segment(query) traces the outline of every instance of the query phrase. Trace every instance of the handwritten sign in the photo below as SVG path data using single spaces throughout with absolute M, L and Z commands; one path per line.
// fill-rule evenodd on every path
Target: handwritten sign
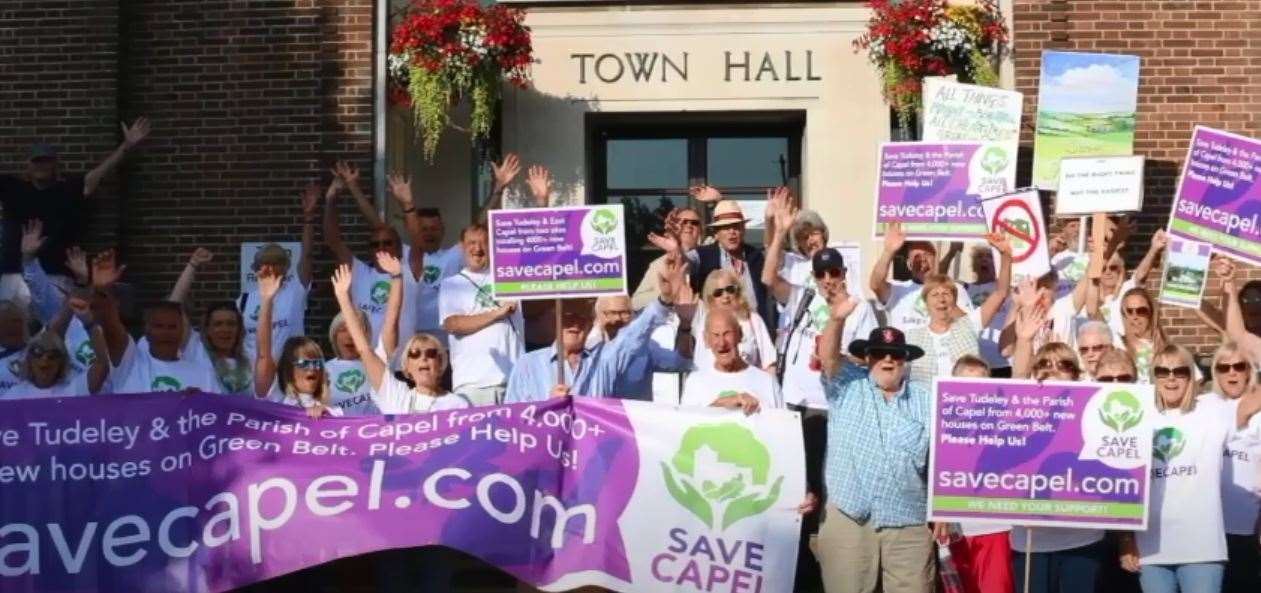
M 923 90 L 923 141 L 974 141 L 1007 142 L 1014 144 L 1019 141 L 1023 95 L 1019 92 L 954 82 L 942 77 L 930 77 L 925 79 Z

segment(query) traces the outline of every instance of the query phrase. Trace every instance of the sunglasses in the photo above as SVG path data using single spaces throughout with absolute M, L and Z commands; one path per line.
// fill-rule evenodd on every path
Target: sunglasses
M 1191 378 L 1192 374 L 1190 367 L 1182 366 L 1172 368 L 1160 366 L 1156 366 L 1152 368 L 1154 376 L 1159 379 L 1167 378 L 1172 375 L 1174 378 L 1187 380 Z
M 1147 317 L 1151 314 L 1151 308 L 1144 306 L 1134 308 L 1130 308 L 1128 307 L 1124 308 L 1124 312 L 1126 315 Z
M 1242 362 L 1230 363 L 1220 363 L 1215 365 L 1214 368 L 1215 372 L 1219 374 L 1224 374 L 1232 371 L 1240 373 L 1246 372 L 1250 367 L 1249 363 L 1240 361 Z
M 895 361 L 904 361 L 907 357 L 906 353 L 899 351 L 872 351 L 867 355 L 877 362 L 885 360 L 886 358 Z
M 1086 346 L 1079 346 L 1078 349 L 1080 354 L 1099 353 L 1103 352 L 1111 348 L 1111 345 L 1105 344 L 1098 344 L 1100 345 Z
M 695 227 L 699 228 L 701 224 L 699 219 L 689 219 L 677 219 L 678 224 L 683 225 Z
M 1095 378 L 1095 382 L 1110 383 L 1118 382 L 1121 383 L 1130 383 L 1134 381 L 1135 377 L 1129 374 L 1121 374 L 1123 375 L 1101 376 Z
M 716 288 L 711 293 L 711 298 L 719 298 L 724 294 L 737 295 L 741 290 L 735 285 L 728 285 L 728 286 Z
M 64 356 L 60 350 L 46 348 L 36 345 L 31 345 L 29 348 L 29 355 L 33 358 L 39 358 L 62 359 Z
M 816 279 L 822 279 L 825 277 L 833 279 L 844 277 L 844 270 L 837 268 L 832 268 L 819 271 L 814 271 L 813 274 Z
M 322 370 L 324 367 L 324 361 L 320 359 L 304 358 L 299 358 L 294 361 L 294 368 L 302 370 Z
M 1070 374 L 1079 372 L 1078 368 L 1075 362 L 1068 360 L 1062 360 L 1042 359 L 1036 363 L 1034 369 L 1040 371 L 1047 370 L 1054 368 L 1063 373 Z
M 439 359 L 440 355 L 440 352 L 438 348 L 424 348 L 426 349 L 410 350 L 407 353 L 407 359 L 416 359 L 420 358 L 427 359 Z
M 1113 265 L 1106 266 L 1105 270 L 1113 272 L 1119 272 L 1123 270 L 1123 266 L 1116 264 L 1111 264 Z

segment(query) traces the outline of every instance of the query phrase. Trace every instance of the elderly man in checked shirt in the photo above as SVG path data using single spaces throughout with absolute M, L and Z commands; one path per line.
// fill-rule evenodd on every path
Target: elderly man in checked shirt
M 822 335 L 819 346 L 824 388 L 829 407 L 828 436 L 825 465 L 826 495 L 816 549 L 827 593 L 872 593 L 879 587 L 886 593 L 931 593 L 935 577 L 932 534 L 926 522 L 926 471 L 929 442 L 930 394 L 922 385 L 908 381 L 909 361 L 924 355 L 922 350 L 906 343 L 902 332 L 889 326 L 873 329 L 868 340 L 854 340 L 848 349 L 855 359 L 865 363 L 865 369 L 841 354 L 843 326 L 859 301 L 841 292 L 831 300 L 831 318 Z

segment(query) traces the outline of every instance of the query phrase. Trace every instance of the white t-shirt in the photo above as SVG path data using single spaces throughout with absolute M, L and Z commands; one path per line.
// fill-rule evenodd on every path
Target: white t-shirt
M 1256 520 L 1261 510 L 1261 481 L 1257 478 L 1261 469 L 1261 414 L 1254 415 L 1246 429 L 1240 431 L 1234 423 L 1225 448 L 1225 462 L 1222 473 L 1222 503 L 1226 533 L 1233 535 L 1252 535 L 1256 533 Z M 1239 400 L 1227 400 L 1219 395 L 1211 394 L 1222 399 L 1224 405 L 1229 406 L 1232 417 L 1237 411 Z
M 234 358 L 224 358 L 225 373 L 221 374 L 215 367 L 214 358 L 206 347 L 202 336 L 197 331 L 193 331 L 180 356 L 198 365 L 208 366 L 215 374 L 218 382 L 215 392 L 226 395 L 253 395 L 253 368 L 248 361 L 242 368 L 239 361 Z M 147 349 L 147 343 L 142 339 L 138 346 Z M 245 355 L 247 360 L 253 360 L 248 351 Z
M 272 358 L 279 361 L 285 341 L 292 336 L 300 336 L 305 334 L 305 313 L 309 291 L 309 287 L 305 287 L 295 276 L 295 280 L 285 280 L 281 285 L 274 299 L 272 313 Z M 243 346 L 249 360 L 254 360 L 257 355 L 257 330 L 262 299 L 256 286 L 243 295 L 237 304 L 243 318 L 245 331 Z
M 374 415 L 380 413 L 372 401 L 372 393 L 362 361 L 336 358 L 325 361 L 325 373 L 328 379 L 332 405 L 342 410 L 347 415 L 353 416 L 362 415 Z
M 776 362 L 776 351 L 763 319 L 755 312 L 750 312 L 749 319 L 738 319 L 742 332 L 742 338 L 738 348 L 742 358 L 747 364 L 760 368 L 764 368 Z M 693 318 L 693 335 L 698 343 L 693 356 L 695 367 L 700 368 L 712 368 L 714 361 L 714 355 L 705 342 L 705 329 L 706 315 L 704 309 L 699 307 Z
M 77 373 L 70 371 L 65 379 L 58 384 L 45 388 L 40 388 L 27 381 L 20 382 L 7 392 L 0 396 L 0 399 L 8 400 L 71 397 L 91 395 L 88 383 L 88 375 L 84 373 Z
M 389 274 L 379 270 L 363 260 L 355 258 L 352 263 L 352 276 L 351 301 L 367 315 L 372 330 L 370 342 L 376 343 L 380 338 L 388 301 L 391 279 Z M 419 291 L 418 282 L 410 270 L 410 248 L 404 247 L 401 259 L 403 287 L 403 303 L 399 321 L 399 328 L 416 328 L 416 317 L 419 303 L 415 298 Z M 406 335 L 407 331 L 400 331 L 400 336 Z
M 3 358 L 0 358 L 0 394 L 6 393 L 14 387 L 23 381 L 20 376 L 23 357 L 25 349 L 17 349 Z
M 1209 495 L 1220 490 L 1225 446 L 1235 423 L 1234 407 L 1212 394 L 1199 398 L 1194 409 L 1187 414 L 1176 409 L 1166 410 L 1155 417 L 1148 530 L 1134 534 L 1143 565 L 1159 565 L 1225 561 L 1227 556 L 1221 497 Z
M 1047 314 L 1047 318 L 1043 326 L 1033 338 L 1034 353 L 1048 342 L 1061 342 L 1071 347 L 1075 346 L 1076 332 L 1079 320 L 1077 314 L 1079 309 L 1074 306 L 1073 297 L 1069 295 L 1055 300 Z
M 77 317 L 72 317 L 66 329 L 65 344 L 73 372 L 78 373 L 85 372 L 95 360 L 96 353 L 91 341 L 91 337 L 82 323 Z
M 416 301 L 417 310 L 415 326 L 415 331 L 433 334 L 443 334 L 439 317 L 439 288 L 442 281 L 458 273 L 463 268 L 463 252 L 461 246 L 458 244 L 424 255 L 422 277 L 419 282 L 416 296 L 411 298 Z
M 165 361 L 157 359 L 152 356 L 148 347 L 138 347 L 135 341 L 129 338 L 129 343 L 120 363 L 112 371 L 112 384 L 114 393 L 131 394 L 165 391 L 182 391 L 193 388 L 210 393 L 220 392 L 218 379 L 213 368 L 203 360 L 198 360 L 194 357 L 183 357 L 174 361 Z
M 1058 273 L 1057 298 L 1061 298 L 1073 292 L 1077 284 L 1085 275 L 1088 263 L 1088 258 L 1087 254 L 1066 250 L 1051 258 L 1051 265 Z
M 284 405 L 299 407 L 306 409 L 314 407 L 317 402 L 313 395 L 304 393 L 297 394 L 296 397 L 288 395 L 280 391 L 279 385 L 278 381 L 274 381 L 269 391 L 267 400 Z M 344 416 L 343 410 L 335 406 L 326 406 L 327 414 L 331 416 L 338 417 Z
M 922 285 L 911 280 L 890 282 L 890 294 L 888 302 L 883 307 L 887 314 L 887 325 L 895 327 L 905 332 L 910 329 L 927 325 L 928 319 L 926 305 L 921 295 Z M 964 286 L 956 282 L 957 306 L 966 313 L 970 313 L 974 309 Z
M 1011 300 L 1007 299 L 996 313 L 988 325 L 978 332 L 978 346 L 981 357 L 993 368 L 1002 368 L 1011 366 L 1009 360 L 1003 356 L 999 345 L 1000 337 L 1012 307 Z M 967 285 L 969 299 L 978 311 L 984 302 L 996 289 L 996 282 Z
M 438 396 L 432 396 L 419 393 L 387 372 L 383 378 L 381 388 L 372 395 L 376 405 L 384 414 L 399 414 L 422 413 L 471 408 L 472 404 L 465 395 L 454 393 L 448 393 Z
M 715 369 L 711 363 L 708 367 L 700 367 L 689 375 L 685 381 L 680 405 L 698 407 L 710 406 L 713 402 L 721 397 L 743 393 L 747 393 L 757 398 L 762 408 L 775 409 L 784 409 L 783 398 L 778 385 L 770 373 L 748 365 L 744 370 L 736 372 L 723 372 Z
M 479 388 L 505 385 L 513 366 L 524 351 L 522 309 L 518 306 L 511 316 L 497 321 L 477 332 L 463 336 L 449 335 L 454 391 L 463 392 Z M 493 310 L 499 306 L 493 298 L 489 269 L 481 272 L 471 271 L 467 269 L 441 282 L 439 293 L 439 318 L 443 320 L 454 315 L 473 315 Z
M 785 401 L 790 404 L 826 410 L 828 406 L 821 381 L 821 367 L 813 361 L 817 342 L 831 316 L 830 307 L 822 296 L 816 293 L 795 332 L 788 334 L 783 390 Z M 851 342 L 857 339 L 866 339 L 878 325 L 874 309 L 868 300 L 861 300 L 856 308 L 846 319 L 842 334 L 841 348 L 843 353 L 847 353 Z M 780 320 L 787 319 L 786 324 L 790 324 L 805 293 L 805 287 L 793 286 L 786 310 Z

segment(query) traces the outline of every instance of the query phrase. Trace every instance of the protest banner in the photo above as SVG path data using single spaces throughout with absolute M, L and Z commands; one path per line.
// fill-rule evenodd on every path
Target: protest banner
M 491 211 L 488 216 L 490 257 L 493 292 L 495 299 L 520 299 L 524 300 L 585 297 L 627 293 L 625 223 L 622 204 L 607 205 Z
M 290 269 L 284 280 L 288 282 L 294 281 L 295 275 L 298 268 L 298 263 L 301 258 L 302 250 L 300 242 L 241 242 L 240 247 L 240 261 L 239 265 L 240 283 L 240 290 L 243 294 L 257 287 L 257 278 L 252 268 L 255 255 L 262 247 L 273 243 L 279 245 L 288 252 L 291 264 Z
M 1034 188 L 988 198 L 982 202 L 989 231 L 1005 234 L 1012 247 L 1012 283 L 1018 283 L 1025 279 L 1038 278 L 1051 270 L 1047 232 L 1038 191 Z M 994 260 L 999 262 L 999 256 L 995 253 Z
M 1168 231 L 1171 235 L 1211 243 L 1216 252 L 1256 265 L 1261 265 L 1261 183 L 1261 141 L 1198 125 L 1194 131 L 1169 220 Z
M 1044 51 L 1042 55 L 1034 152 L 1033 185 L 1044 190 L 1058 189 L 1060 160 L 1067 157 L 1131 155 L 1133 151 L 1140 60 L 1138 56 L 1110 54 Z
M 1014 155 L 1019 141 L 1023 97 L 1021 93 L 1008 90 L 954 82 L 944 77 L 925 77 L 923 86 L 922 135 L 921 140 L 929 142 L 946 141 L 978 141 L 1007 143 Z
M 987 229 L 979 199 L 1011 191 L 1015 181 L 1016 155 L 1000 143 L 962 142 L 897 142 L 880 145 L 874 230 L 876 239 L 883 237 L 887 224 L 900 221 L 909 238 L 956 240 L 982 238 Z
M 1162 284 L 1158 299 L 1162 303 L 1199 310 L 1207 279 L 1212 251 L 1211 244 L 1171 237 L 1169 241 L 1162 279 Z
M 1134 530 L 1147 529 L 1153 420 L 1157 414 L 1151 385 L 1076 382 L 1066 383 L 1013 380 L 937 378 L 935 384 L 929 467 L 929 521 L 986 521 L 1017 525 Z
M 1055 204 L 1055 215 L 1066 216 L 1084 215 L 1096 212 L 1141 212 L 1143 197 L 1143 176 L 1145 159 L 1141 156 L 1120 156 L 1116 157 L 1083 157 L 1065 158 L 1061 160 L 1059 184 Z
M 682 409 L 637 402 L 581 398 L 413 415 L 308 419 L 302 409 L 257 400 L 207 394 L 152 394 L 0 402 L 0 509 L 0 590 L 10 593 L 120 591 L 131 593 L 221 592 L 339 558 L 385 549 L 440 544 L 472 554 L 547 592 L 593 585 L 632 593 L 791 590 L 805 486 L 800 420 L 796 413 L 768 410 L 752 416 L 712 408 Z

